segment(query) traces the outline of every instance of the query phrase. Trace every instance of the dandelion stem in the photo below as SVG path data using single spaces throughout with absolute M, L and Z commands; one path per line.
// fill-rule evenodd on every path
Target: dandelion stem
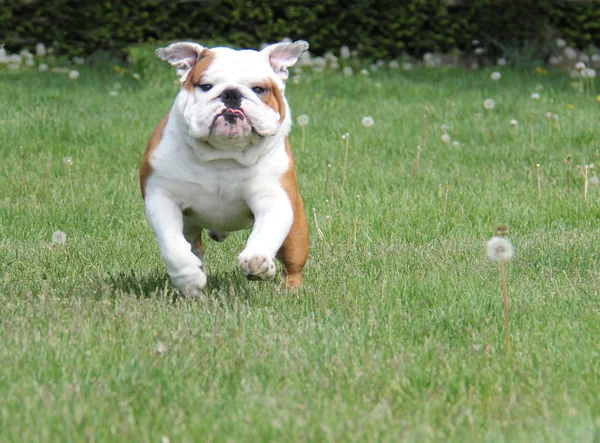
M 348 150 L 349 152 L 349 137 L 345 139 L 346 143 L 345 145 L 344 164 L 343 168 L 342 185 L 342 192 L 344 192 L 347 174 Z
M 72 207 L 74 210 L 75 206 L 75 203 L 73 186 L 71 170 L 71 166 L 69 163 L 68 167 L 68 171 L 70 187 L 71 193 Z
M 44 202 L 45 194 L 45 185 L 50 168 L 51 164 L 51 160 L 49 160 L 46 166 L 45 172 L 43 178 L 41 188 L 41 197 L 42 203 Z
M 318 224 L 317 217 L 317 213 L 316 208 L 313 207 L 313 213 L 315 225 L 316 229 L 320 239 L 323 241 L 325 241 L 325 237 L 323 233 Z
M 23 164 L 24 148 L 22 145 L 20 148 L 20 169 L 22 182 L 24 190 L 26 195 L 28 195 L 28 188 L 25 177 Z
M 568 195 L 570 198 L 571 194 L 571 167 L 572 157 L 570 153 L 566 158 L 565 163 L 567 166 L 567 183 Z
M 457 120 L 456 107 L 455 103 L 451 103 L 451 106 L 453 114 L 453 130 L 454 134 L 453 135 L 455 139 L 459 137 L 458 127 Z
M 540 175 L 541 170 L 541 166 L 540 164 L 536 164 L 536 169 L 537 183 L 538 199 L 541 199 L 541 173 Z
M 447 212 L 448 200 L 448 196 L 450 189 L 450 184 L 448 181 L 446 184 L 444 202 L 443 213 L 446 214 Z
M 429 122 L 428 115 L 426 112 L 424 115 L 424 126 L 423 145 L 423 149 L 426 150 L 428 145 L 429 131 Z
M 330 179 L 331 168 L 332 168 L 331 164 L 327 164 L 326 175 L 324 194 L 326 197 L 328 190 L 328 186 Z
M 504 315 L 505 337 L 505 346 L 506 354 L 509 355 L 511 351 L 510 337 L 509 324 L 509 301 L 507 285 L 507 269 L 505 260 L 499 261 L 500 267 L 503 294 L 504 304 Z
M 417 146 L 416 153 L 416 158 L 415 163 L 413 168 L 412 177 L 413 181 L 415 179 L 417 172 L 419 168 L 420 158 L 421 150 L 422 150 L 420 146 Z
M 530 149 L 535 149 L 534 140 L 534 110 L 530 111 Z
M 588 165 L 585 165 L 583 169 L 584 183 L 584 200 L 588 201 L 587 200 L 588 196 L 588 172 L 589 168 Z
M 305 134 L 306 128 L 305 130 L 305 125 L 302 125 L 301 128 L 301 147 L 300 151 L 303 152 L 304 152 L 305 144 Z

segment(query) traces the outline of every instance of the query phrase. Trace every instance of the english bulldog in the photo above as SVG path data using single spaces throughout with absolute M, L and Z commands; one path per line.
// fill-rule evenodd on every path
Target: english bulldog
M 175 286 L 187 296 L 197 296 L 206 284 L 205 249 L 202 239 L 204 229 L 213 240 L 223 241 L 231 231 L 253 228 L 245 247 L 238 257 L 239 269 L 248 279 L 263 280 L 274 278 L 276 272 L 275 257 L 281 262 L 283 276 L 291 287 L 297 287 L 302 282 L 302 272 L 308 256 L 309 240 L 308 225 L 303 202 L 297 186 L 296 172 L 288 135 L 291 127 L 291 113 L 284 94 L 289 69 L 309 47 L 304 41 L 271 45 L 262 50 L 235 50 L 223 47 L 209 49 L 195 43 L 179 42 L 157 50 L 157 57 L 175 66 L 181 87 L 171 109 L 156 128 L 147 145 L 140 171 L 140 183 L 148 220 L 155 234 L 167 271 Z

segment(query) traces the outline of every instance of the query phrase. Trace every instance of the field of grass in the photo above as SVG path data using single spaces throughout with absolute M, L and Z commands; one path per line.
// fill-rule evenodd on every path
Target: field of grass
M 598 163 L 600 105 L 594 93 L 577 94 L 567 73 L 537 74 L 535 68 L 503 69 L 499 83 L 490 80 L 490 71 L 423 69 L 373 72 L 367 77 L 329 73 L 288 85 L 287 95 L 295 115 L 309 115 L 304 151 L 298 125 L 292 135 L 300 184 L 311 222 L 311 251 L 303 286 L 296 294 L 280 290 L 276 282 L 246 282 L 235 260 L 249 232 L 234 233 L 223 245 L 207 240 L 208 287 L 200 301 L 176 297 L 147 222 L 138 185 L 138 169 L 147 139 L 176 96 L 174 69 L 150 57 L 151 47 L 138 50 L 136 66 L 121 74 L 110 66 L 82 67 L 76 84 L 64 73 L 28 71 L 0 73 L 0 441 L 393 441 L 596 441 L 600 436 L 600 193 L 591 169 L 588 197 L 584 198 L 584 178 L 575 166 Z M 486 258 L 485 245 L 499 224 L 507 224 L 517 253 L 508 265 L 512 354 L 504 353 L 503 307 L 498 265 Z M 345 190 L 341 188 L 345 153 L 341 135 L 350 132 Z M 566 155 L 572 154 L 571 190 L 568 194 Z M 458 146 L 441 142 L 443 123 Z M 51 242 L 56 230 L 66 232 L 66 244 Z M 423 146 L 418 170 L 413 180 L 416 146 Z M 491 113 L 482 107 L 487 97 L 496 100 Z M 360 119 L 372 115 L 375 125 L 365 129 Z M 424 145 L 424 113 L 428 114 L 428 142 Z M 520 122 L 515 141 L 508 120 Z M 536 164 L 540 164 L 540 191 L 538 195 Z M 312 208 L 323 235 L 317 233 Z M 558 123 L 544 113 L 558 114 Z M 529 98 L 537 90 L 540 100 Z

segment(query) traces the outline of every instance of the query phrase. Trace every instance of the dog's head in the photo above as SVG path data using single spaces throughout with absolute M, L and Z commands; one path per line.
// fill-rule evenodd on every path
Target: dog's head
M 276 135 L 281 129 L 289 126 L 287 103 L 284 97 L 285 84 L 288 77 L 288 68 L 296 63 L 301 54 L 308 49 L 308 42 L 298 41 L 294 43 L 280 43 L 269 46 L 261 51 L 249 50 L 236 50 L 221 47 L 209 49 L 195 43 L 184 42 L 176 43 L 156 51 L 156 56 L 176 66 L 181 88 L 174 106 L 175 112 L 179 113 L 188 137 L 198 141 L 208 143 L 214 148 L 221 150 L 240 150 L 265 138 Z

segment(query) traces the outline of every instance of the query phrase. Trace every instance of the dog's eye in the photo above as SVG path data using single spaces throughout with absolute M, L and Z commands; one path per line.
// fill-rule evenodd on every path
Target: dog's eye
M 252 91 L 258 95 L 262 95 L 265 91 L 266 93 L 266 89 L 261 87 L 254 87 L 253 86 Z
M 202 91 L 206 92 L 210 90 L 213 86 L 210 84 L 203 84 L 199 85 L 199 87 Z

